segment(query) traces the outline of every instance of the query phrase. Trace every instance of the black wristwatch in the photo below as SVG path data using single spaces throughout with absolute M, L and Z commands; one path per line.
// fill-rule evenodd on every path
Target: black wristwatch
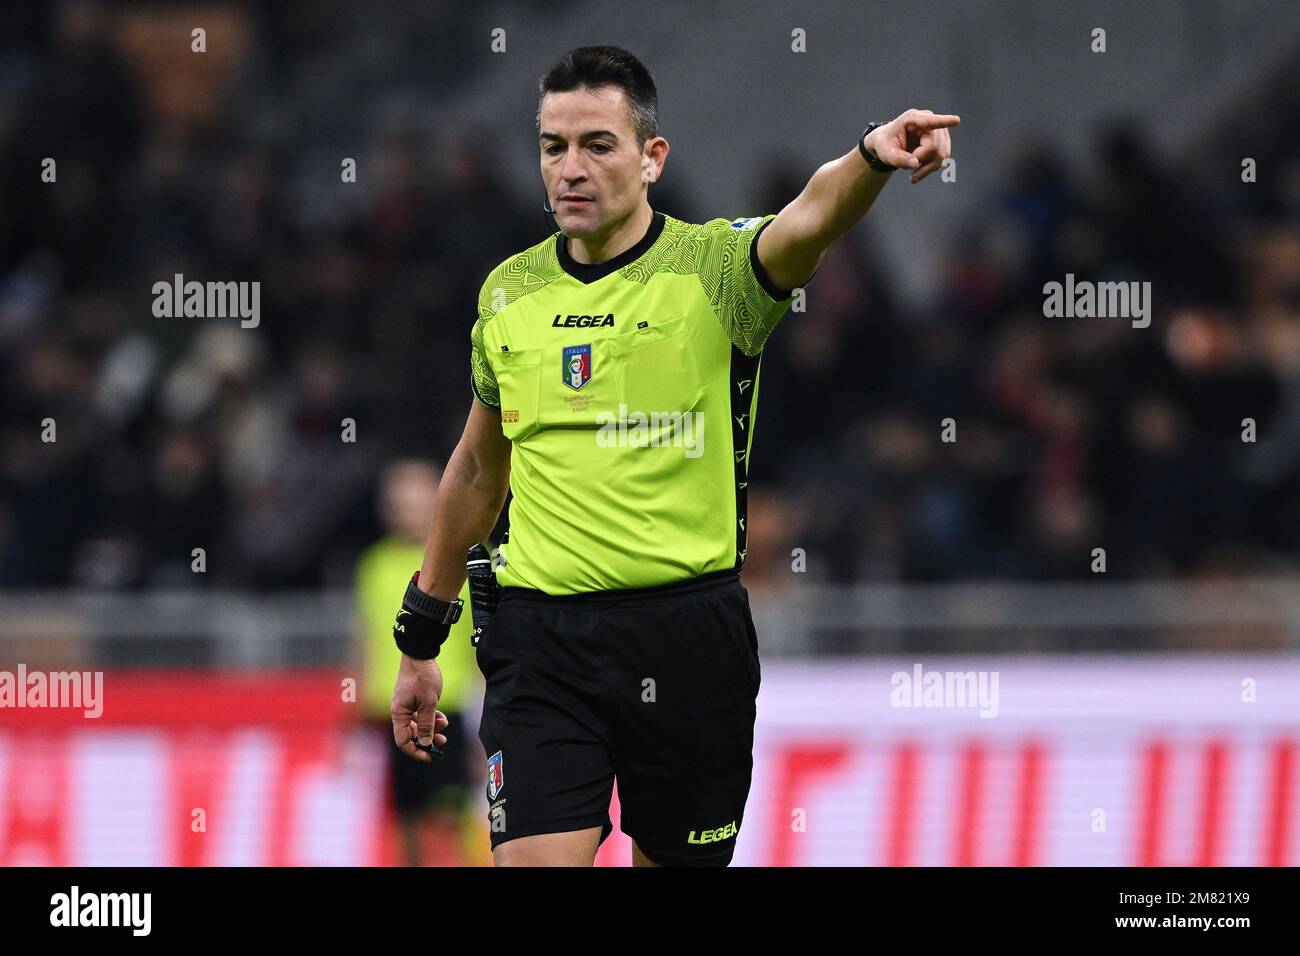
M 443 601 L 423 592 L 418 588 L 417 579 L 413 577 L 407 588 L 403 602 L 406 606 L 439 624 L 451 625 L 459 621 L 463 608 L 463 601 L 459 598 L 449 602 Z
M 898 168 L 885 162 L 865 148 L 865 138 L 873 129 L 887 124 L 876 122 L 872 122 L 865 128 L 858 141 L 858 149 L 870 167 L 875 171 L 881 173 L 888 173 L 894 171 Z
M 449 635 L 450 627 L 460 619 L 463 609 L 463 601 L 458 598 L 449 603 L 433 597 L 418 589 L 418 571 L 408 584 L 394 627 L 394 639 L 399 649 L 406 655 L 416 659 L 426 660 L 436 658 L 442 645 Z

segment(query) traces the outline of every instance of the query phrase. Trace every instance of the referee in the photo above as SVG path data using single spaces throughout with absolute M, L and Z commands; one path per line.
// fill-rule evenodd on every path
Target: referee
M 662 173 L 670 145 L 658 132 L 656 87 L 646 68 L 624 49 L 601 46 L 571 50 L 540 80 L 538 122 L 541 173 L 559 232 L 497 266 L 482 285 L 471 340 L 472 403 L 464 433 L 445 470 L 422 567 L 408 588 L 393 632 L 403 654 L 391 703 L 395 742 L 418 761 L 446 742 L 446 719 L 435 708 L 444 688 L 436 656 L 459 612 L 467 548 L 490 535 L 510 490 L 509 541 L 500 548 L 500 603 L 476 650 L 486 686 L 479 736 L 485 748 L 491 841 L 496 865 L 589 865 L 612 826 L 608 812 L 615 777 L 635 865 L 726 866 L 732 859 L 751 782 L 753 734 L 760 668 L 747 593 L 738 579 L 746 554 L 746 490 L 763 346 L 797 290 L 810 280 L 827 248 L 865 214 L 895 168 L 908 169 L 915 183 L 939 167 L 951 150 L 948 130 L 959 117 L 912 109 L 888 123 L 869 125 L 848 153 L 820 167 L 799 196 L 778 214 L 691 224 L 650 208 L 647 189 Z

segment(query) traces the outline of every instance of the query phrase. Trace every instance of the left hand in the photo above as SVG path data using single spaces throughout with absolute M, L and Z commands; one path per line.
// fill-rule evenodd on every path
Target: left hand
M 447 716 L 435 707 L 443 691 L 443 677 L 436 659 L 420 660 L 402 654 L 390 708 L 395 743 L 402 752 L 420 762 L 431 762 L 434 755 L 442 756 L 438 749 L 447 745 L 447 737 L 443 732 L 450 722 Z M 421 740 L 430 742 L 419 747 Z M 432 745 L 432 750 L 422 749 Z
M 872 130 L 864 140 L 865 147 L 883 161 L 899 168 L 913 170 L 908 181 L 915 184 L 940 167 L 944 159 L 951 155 L 951 141 L 948 128 L 960 124 L 960 117 L 952 114 L 936 114 L 930 110 L 910 109 L 888 123 Z

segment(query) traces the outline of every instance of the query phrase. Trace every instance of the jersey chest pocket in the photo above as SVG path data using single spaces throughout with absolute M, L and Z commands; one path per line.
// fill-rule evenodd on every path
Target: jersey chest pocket
M 540 366 L 542 350 L 532 349 L 519 351 L 502 351 L 495 356 L 494 369 L 499 389 L 502 430 L 504 435 L 512 441 L 519 441 L 529 436 L 538 429 L 538 403 Z
M 634 331 L 610 339 L 607 346 L 608 360 L 613 368 L 621 414 L 686 412 L 694 409 L 703 397 L 703 385 L 688 324 L 684 316 L 673 316 L 665 319 L 640 322 Z
M 608 361 L 605 349 L 608 338 L 570 345 L 560 342 L 551 348 L 514 350 L 498 353 L 495 369 L 501 397 L 503 434 L 512 441 L 523 441 L 539 431 L 550 429 L 597 429 L 612 415 L 617 404 L 617 385 L 613 363 Z

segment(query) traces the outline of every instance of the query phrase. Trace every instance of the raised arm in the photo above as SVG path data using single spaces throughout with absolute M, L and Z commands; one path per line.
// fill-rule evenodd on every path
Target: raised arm
M 800 195 L 782 209 L 758 238 L 757 255 L 774 284 L 783 289 L 799 288 L 810 279 L 829 246 L 867 213 L 891 174 L 872 169 L 857 147 L 818 168 Z M 948 129 L 960 123 L 959 116 L 912 109 L 886 124 L 873 128 L 864 140 L 864 148 L 886 164 L 913 171 L 908 181 L 917 183 L 939 167 L 951 153 L 951 141 Z

